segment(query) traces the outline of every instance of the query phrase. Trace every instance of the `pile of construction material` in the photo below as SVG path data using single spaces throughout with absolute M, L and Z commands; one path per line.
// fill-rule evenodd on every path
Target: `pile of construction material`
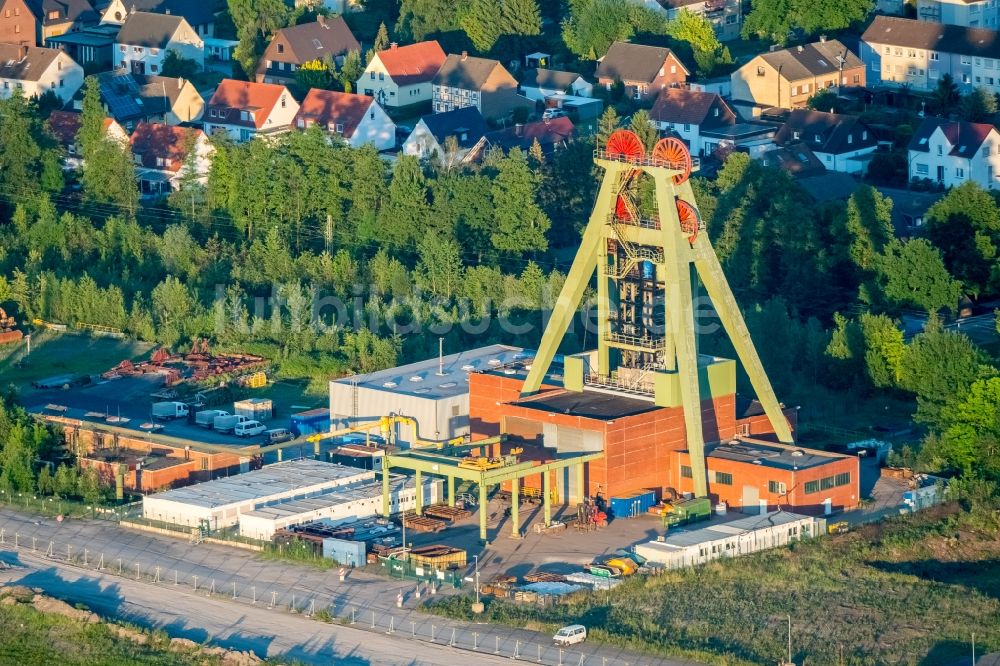
M 445 504 L 435 504 L 424 509 L 423 513 L 430 517 L 445 520 L 451 523 L 457 522 L 471 516 L 472 512 L 466 509 L 457 507 L 449 506 Z
M 23 333 L 16 329 L 16 322 L 13 316 L 8 316 L 4 310 L 0 307 L 0 345 L 16 342 L 23 337 Z
M 467 565 L 467 551 L 444 545 L 429 545 L 409 550 L 408 558 L 411 563 L 418 566 L 424 566 L 439 569 L 456 569 Z
M 417 532 L 438 532 L 446 528 L 448 524 L 446 521 L 415 514 L 415 512 L 406 512 L 402 518 L 405 528 Z

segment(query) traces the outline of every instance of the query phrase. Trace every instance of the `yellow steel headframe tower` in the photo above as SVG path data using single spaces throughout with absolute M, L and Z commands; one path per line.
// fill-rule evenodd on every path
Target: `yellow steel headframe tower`
M 595 151 L 595 162 L 604 172 L 597 198 L 578 251 L 552 313 L 521 395 L 537 393 L 595 271 L 598 289 L 598 347 L 595 367 L 588 368 L 577 383 L 566 372 L 566 389 L 582 390 L 585 384 L 629 390 L 645 385 L 659 405 L 682 405 L 696 495 L 708 495 L 702 420 L 703 388 L 700 384 L 694 313 L 695 282 L 700 279 L 746 371 L 779 441 L 792 443 L 792 434 L 753 344 L 743 318 L 703 226 L 688 179 L 693 166 L 688 149 L 678 138 L 663 138 L 647 156 L 636 134 L 620 129 L 610 136 L 606 148 Z M 640 176 L 649 175 L 655 184 L 655 215 L 643 217 L 634 199 Z

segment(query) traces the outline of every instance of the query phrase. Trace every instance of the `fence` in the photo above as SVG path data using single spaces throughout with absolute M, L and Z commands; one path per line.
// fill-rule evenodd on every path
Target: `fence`
M 253 606 L 271 611 L 297 614 L 319 621 L 338 624 L 368 631 L 522 661 L 553 666 L 629 666 L 640 661 L 625 661 L 619 649 L 590 645 L 564 649 L 554 646 L 542 635 L 524 630 L 484 625 L 469 625 L 447 619 L 426 616 L 404 606 L 426 595 L 436 594 L 439 587 L 425 582 L 399 589 L 395 599 L 395 609 L 357 603 L 350 595 L 350 586 L 345 586 L 343 594 L 299 589 L 278 581 L 263 584 L 234 573 L 218 570 L 208 571 L 183 559 L 156 561 L 142 561 L 127 557 L 107 557 L 105 553 L 78 545 L 9 532 L 0 527 L 0 547 L 98 573 L 162 587 L 166 591 L 173 590 Z M 641 664 L 658 663 L 656 659 L 642 657 Z M 344 582 L 345 572 L 341 570 L 339 581 Z
M 462 588 L 462 577 L 460 573 L 452 570 L 441 570 L 426 566 L 416 565 L 407 561 L 390 558 L 379 558 L 379 562 L 382 572 L 391 577 L 403 580 L 411 580 L 439 584 L 449 584 L 456 589 Z
M 116 505 L 104 505 L 100 503 L 89 503 L 52 496 L 48 497 L 42 497 L 35 494 L 19 492 L 12 492 L 0 489 L 0 503 L 16 508 L 53 517 L 61 515 L 75 517 L 88 517 L 116 522 L 120 522 L 136 513 L 137 508 L 141 513 L 141 503 L 131 503 Z

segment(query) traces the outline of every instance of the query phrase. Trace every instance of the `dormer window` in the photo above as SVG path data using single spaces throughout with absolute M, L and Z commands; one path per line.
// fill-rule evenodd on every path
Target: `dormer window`
M 52 10 L 48 12 L 47 18 L 50 20 L 54 20 L 60 18 L 60 14 L 59 10 Z
M 863 130 L 862 133 L 862 140 L 866 140 L 868 139 L 868 135 L 867 130 Z
M 793 139 L 795 140 L 799 140 L 800 138 L 800 132 L 797 131 L 793 131 Z
M 822 139 L 821 135 L 820 134 L 816 134 L 815 137 L 815 141 L 816 143 L 820 143 Z
M 849 145 L 853 143 L 853 134 L 849 134 L 847 137 L 847 142 Z

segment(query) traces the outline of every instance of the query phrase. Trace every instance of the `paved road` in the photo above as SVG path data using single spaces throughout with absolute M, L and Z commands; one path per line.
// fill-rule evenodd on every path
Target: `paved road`
M 456 648 L 476 650 L 475 663 L 482 663 L 483 654 L 522 658 L 536 663 L 593 666 L 632 665 L 693 666 L 693 662 L 661 659 L 589 643 L 563 652 L 553 647 L 548 636 L 530 631 L 447 620 L 419 612 L 415 583 L 392 580 L 360 572 L 350 572 L 345 582 L 339 581 L 337 572 L 265 560 L 251 552 L 209 544 L 192 545 L 176 538 L 128 530 L 103 521 L 73 520 L 62 523 L 23 515 L 6 508 L 0 510 L 0 548 L 36 565 L 40 558 L 60 572 L 69 566 L 94 583 L 69 586 L 52 578 L 56 572 L 33 571 L 26 575 L 24 583 L 51 590 L 53 595 L 87 603 L 99 590 L 111 585 L 106 612 L 155 627 L 200 633 L 200 638 L 217 637 L 227 646 L 243 650 L 265 648 L 269 657 L 294 649 L 296 658 L 315 663 L 329 663 L 331 646 L 343 639 L 349 646 L 359 628 L 366 631 L 359 644 L 365 645 L 372 632 L 402 645 L 398 649 L 421 664 L 416 645 L 433 655 L 428 663 L 446 663 L 435 652 L 449 653 Z M 344 629 L 307 620 L 301 615 L 325 608 L 346 623 L 355 623 L 346 637 L 337 635 Z M 390 663 L 377 646 L 363 657 L 377 663 Z M 220 604 L 236 615 L 221 614 Z M 396 606 L 400 593 L 404 600 L 402 608 Z M 55 561 L 44 559 L 48 550 Z
M 164 589 L 160 586 L 92 571 L 29 553 L 12 553 L 25 568 L 0 572 L 0 581 L 44 588 L 50 595 L 86 604 L 90 609 L 106 617 L 124 617 L 148 626 L 164 627 L 169 634 L 202 642 L 210 637 L 213 644 L 244 651 L 250 649 L 259 656 L 285 655 L 310 663 L 333 663 L 351 666 L 366 666 L 370 664 L 467 666 L 470 656 L 465 650 L 419 641 L 400 640 L 393 635 L 319 623 L 293 614 L 273 611 L 261 606 L 240 605 L 218 598 L 210 598 L 184 590 Z M 485 664 L 510 664 L 510 658 L 477 654 L 475 662 Z

